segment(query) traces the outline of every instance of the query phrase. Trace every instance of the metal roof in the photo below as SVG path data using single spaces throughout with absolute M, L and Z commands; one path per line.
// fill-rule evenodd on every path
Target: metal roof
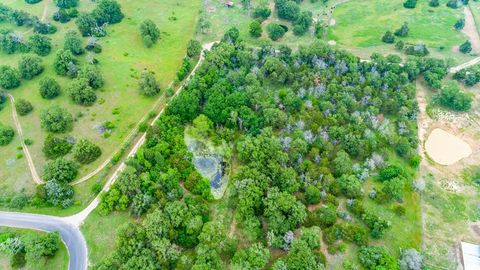
M 464 270 L 479 270 L 480 268 L 480 245 L 473 244 L 464 242 L 461 242 L 462 257 L 464 268 Z

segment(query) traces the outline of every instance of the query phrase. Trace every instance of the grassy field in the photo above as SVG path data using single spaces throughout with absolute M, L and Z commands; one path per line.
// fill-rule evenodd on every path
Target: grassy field
M 64 91 L 71 79 L 55 76 L 52 64 L 55 52 L 63 46 L 63 39 L 65 32 L 76 27 L 73 21 L 66 24 L 55 23 L 59 31 L 51 36 L 54 48 L 51 54 L 43 58 L 46 69 L 42 75 L 30 81 L 23 81 L 20 87 L 11 91 L 15 98 L 24 98 L 32 102 L 35 108 L 31 114 L 20 119 L 26 137 L 34 139 L 34 143 L 30 148 L 37 169 L 40 174 L 46 161 L 41 151 L 46 133 L 40 128 L 39 115 L 42 109 L 52 104 L 58 104 L 68 109 L 76 117 L 73 131 L 69 135 L 79 138 L 87 138 L 95 142 L 102 148 L 103 154 L 96 162 L 80 168 L 80 176 L 86 174 L 96 168 L 115 152 L 135 125 L 152 107 L 156 99 L 139 96 L 137 85 L 138 77 L 143 68 L 154 71 L 164 90 L 172 81 L 186 51 L 186 45 L 193 34 L 201 1 L 182 1 L 172 0 L 151 2 L 146 0 L 135 1 L 119 0 L 126 18 L 121 23 L 108 27 L 108 36 L 99 40 L 104 50 L 101 54 L 96 55 L 106 83 L 104 87 L 97 92 L 98 100 L 92 107 L 86 108 L 73 104 L 65 93 L 55 100 L 43 100 L 38 93 L 38 83 L 43 77 L 50 76 L 58 79 Z M 24 162 L 19 161 L 7 168 L 7 161 L 16 157 L 18 140 L 7 146 L 0 148 L 0 160 L 1 184 L 6 187 L 0 193 L 10 193 L 18 190 L 11 183 L 17 186 L 31 186 L 26 189 L 33 190 L 33 185 Z M 140 23 L 147 18 L 156 22 L 162 32 L 160 42 L 148 50 L 142 44 L 138 29 Z M 42 16 L 44 5 L 48 6 L 47 19 L 50 19 L 56 9 L 51 1 L 46 0 L 32 6 L 21 1 L 7 0 L 5 4 L 12 7 L 26 10 L 34 15 Z M 96 129 L 106 121 L 113 122 L 115 127 L 110 138 L 104 138 Z M 0 63 L 15 66 L 22 54 L 8 55 L 0 54 Z M 94 5 L 91 1 L 80 1 L 79 11 L 87 11 L 92 9 Z M 7 108 L 0 112 L 0 119 L 7 122 L 11 115 Z M 21 31 L 26 29 L 15 29 L 12 25 L 0 24 L 0 28 L 6 28 Z M 85 56 L 79 56 L 80 63 L 85 63 Z M 80 112 L 84 115 L 78 118 Z
M 408 23 L 410 30 L 408 36 L 401 39 L 407 43 L 425 43 L 434 56 L 444 56 L 457 58 L 466 58 L 459 53 L 453 53 L 452 48 L 464 42 L 468 38 L 462 33 L 454 30 L 453 25 L 459 18 L 463 18 L 463 9 L 452 9 L 445 6 L 446 0 L 441 0 L 441 6 L 434 8 L 428 6 L 428 1 L 418 1 L 417 5 L 415 9 L 407 9 L 402 6 L 403 0 L 365 0 L 359 1 L 351 0 L 338 5 L 333 14 L 336 24 L 329 27 L 328 36 L 328 40 L 335 40 L 340 47 L 347 48 L 358 48 L 365 49 L 372 48 L 372 50 L 366 50 L 370 53 L 374 51 L 381 52 L 395 52 L 393 45 L 386 45 L 380 40 L 385 32 L 389 30 L 393 32 L 401 26 L 404 22 Z
M 99 263 L 103 257 L 108 255 L 116 248 L 116 241 L 117 229 L 123 224 L 134 220 L 129 216 L 128 212 L 114 212 L 106 216 L 101 216 L 96 209 L 96 211 L 92 212 L 81 228 L 86 240 L 89 251 L 89 261 L 93 263 Z
M 54 257 L 50 258 L 42 258 L 38 261 L 34 263 L 29 263 L 24 267 L 19 269 L 26 270 L 64 270 L 68 269 L 68 263 L 69 259 L 68 252 L 63 242 Z M 14 229 L 10 228 L 0 227 L 0 233 L 6 231 L 13 232 L 20 236 L 32 234 L 44 234 L 44 232 L 37 231 L 24 229 Z M 5 270 L 11 270 L 9 259 L 4 253 L 0 253 L 0 269 Z
M 310 44 L 315 38 L 313 35 L 313 26 L 310 31 L 299 37 L 294 35 L 292 29 L 290 22 L 278 18 L 274 8 L 274 0 L 251 0 L 251 11 L 243 7 L 240 0 L 234 0 L 234 6 L 228 8 L 222 1 L 214 0 L 207 0 L 204 5 L 201 16 L 207 20 L 212 26 L 205 34 L 197 29 L 197 38 L 203 42 L 217 40 L 221 39 L 226 30 L 232 27 L 237 27 L 246 42 L 253 45 L 258 45 L 266 41 L 271 42 L 266 33 L 266 26 L 271 22 L 281 23 L 288 26 L 290 30 L 286 33 L 284 37 L 273 43 L 294 46 Z M 262 23 L 263 35 L 259 38 L 252 38 L 249 34 L 249 25 L 253 19 L 250 14 L 253 10 L 253 8 L 262 4 L 268 4 L 272 10 L 272 14 L 267 20 Z M 315 19 L 323 20 L 326 16 L 329 6 L 322 4 L 320 0 L 313 4 L 309 1 L 304 1 L 300 4 L 301 10 L 311 11 Z

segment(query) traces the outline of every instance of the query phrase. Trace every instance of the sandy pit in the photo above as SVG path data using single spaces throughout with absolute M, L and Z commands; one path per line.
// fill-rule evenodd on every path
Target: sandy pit
M 425 149 L 430 157 L 436 162 L 442 165 L 452 165 L 460 160 L 469 156 L 472 154 L 472 150 L 470 146 L 465 142 L 461 139 L 450 133 L 436 127 L 430 134 L 425 144 Z

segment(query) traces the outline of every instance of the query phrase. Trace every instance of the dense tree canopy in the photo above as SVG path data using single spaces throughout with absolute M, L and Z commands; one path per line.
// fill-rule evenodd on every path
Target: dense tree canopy
M 18 67 L 20 74 L 20 76 L 24 79 L 25 79 L 29 80 L 42 73 L 44 69 L 44 68 L 41 57 L 30 55 L 25 55 L 20 59 Z

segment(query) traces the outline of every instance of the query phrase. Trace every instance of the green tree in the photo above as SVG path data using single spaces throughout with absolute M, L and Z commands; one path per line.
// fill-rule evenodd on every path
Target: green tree
M 188 57 L 192 57 L 191 58 L 199 56 L 202 50 L 202 48 L 201 43 L 197 40 L 190 40 L 187 46 L 187 53 Z
M 466 93 L 462 92 L 457 82 L 453 81 L 447 81 L 435 99 L 441 105 L 456 111 L 466 111 L 470 110 L 472 101 L 472 97 Z
M 408 35 L 409 31 L 408 23 L 406 22 L 404 22 L 404 23 L 399 29 L 395 30 L 394 35 L 400 37 L 406 37 Z
M 277 188 L 273 188 L 268 191 L 267 197 L 264 200 L 265 209 L 264 214 L 267 220 L 268 231 L 273 231 L 277 235 L 282 235 L 289 231 L 294 229 L 306 219 L 306 207 L 298 201 L 293 195 L 285 192 L 280 192 Z
M 337 153 L 337 154 L 334 160 L 333 161 L 335 175 L 340 176 L 345 174 L 349 174 L 351 172 L 353 164 L 351 160 L 349 155 L 343 150 L 342 150 Z
M 28 101 L 24 99 L 18 99 L 15 103 L 15 107 L 18 114 L 22 116 L 24 116 L 28 114 L 32 111 L 33 111 L 33 105 Z
M 85 139 L 82 139 L 75 143 L 75 144 L 73 148 L 73 156 L 75 160 L 76 161 L 82 164 L 87 164 L 91 163 L 101 156 L 102 152 L 100 148 L 101 147 L 99 147 L 93 143 Z
M 391 44 L 395 42 L 395 37 L 392 33 L 391 31 L 387 31 L 382 38 L 382 40 L 384 43 L 388 43 Z
M 439 0 L 430 0 L 429 5 L 429 6 L 434 7 L 438 7 L 440 5 Z
M 122 13 L 121 8 L 117 1 L 113 0 L 99 0 L 96 7 L 93 11 L 92 13 L 96 20 L 99 25 L 106 23 L 112 24 L 119 23 L 124 18 L 124 14 Z
M 20 59 L 19 64 L 19 71 L 22 78 L 25 79 L 29 80 L 42 73 L 44 69 L 41 58 L 37 56 L 29 55 L 25 55 Z
M 46 137 L 42 150 L 45 156 L 50 159 L 55 159 L 64 156 L 70 152 L 73 146 L 73 143 L 70 143 L 67 139 L 63 138 L 56 137 L 50 134 Z
M 405 8 L 412 9 L 416 7 L 417 0 L 406 0 L 403 5 Z
M 18 87 L 20 84 L 20 75 L 18 71 L 8 66 L 3 65 L 1 66 L 0 67 L 0 87 L 4 88 L 5 89 L 12 89 Z
M 76 31 L 70 30 L 72 31 L 68 31 L 65 35 L 64 46 L 64 50 L 69 50 L 72 54 L 76 55 L 80 55 L 84 53 L 84 48 L 83 48 L 81 36 Z
M 360 248 L 358 257 L 360 264 L 368 270 L 388 269 L 393 270 L 399 270 L 398 264 L 395 258 L 388 253 L 383 247 L 369 246 L 371 247 L 362 247 Z
M 148 71 L 143 71 L 140 78 L 139 83 L 140 93 L 146 96 L 153 96 L 157 95 L 160 91 L 160 87 L 153 73 Z
M 13 140 L 15 133 L 13 129 L 11 127 L 3 125 L 4 124 L 0 123 L 0 146 L 4 146 L 7 145 Z
M 140 31 L 144 45 L 148 48 L 149 48 L 154 44 L 157 42 L 160 37 L 160 31 L 157 26 L 152 20 L 148 19 L 142 22 L 140 26 Z
M 253 18 L 259 19 L 263 20 L 262 21 L 267 19 L 271 14 L 271 12 L 270 8 L 266 5 L 259 5 L 261 6 L 257 6 L 253 11 L 253 15 L 252 13 Z
M 262 35 L 263 29 L 262 31 L 261 23 L 256 20 L 254 20 L 250 23 L 249 28 L 249 32 L 252 37 L 260 37 Z
M 454 25 L 454 28 L 457 30 L 462 30 L 464 28 L 465 24 L 465 19 L 463 18 L 459 18 L 461 19 L 458 19 Z
M 260 243 L 256 243 L 249 247 L 250 248 L 242 249 L 237 251 L 232 259 L 231 266 L 231 270 L 259 270 L 263 269 L 268 262 L 270 258 L 270 253 L 268 249 L 264 247 Z
M 44 170 L 43 177 L 45 181 L 57 181 L 61 183 L 70 183 L 76 177 L 78 173 L 77 166 L 73 161 L 62 158 L 58 158 L 49 162 L 45 165 Z
M 95 91 L 90 86 L 85 78 L 78 78 L 73 81 L 72 82 L 68 88 L 67 91 L 70 97 L 75 104 L 86 106 L 90 106 L 93 105 L 97 98 Z
M 305 199 L 308 204 L 316 204 L 320 202 L 321 193 L 319 189 L 316 186 L 312 185 L 308 185 L 305 191 Z
M 88 84 L 92 89 L 96 89 L 101 88 L 104 84 L 104 80 L 100 70 L 94 66 L 92 65 L 85 65 L 80 71 L 78 75 L 78 78 L 86 80 Z
M 46 77 L 40 81 L 40 87 L 39 89 L 41 97 L 45 99 L 52 99 L 60 95 L 60 86 L 57 81 L 50 77 Z
M 286 30 L 281 25 L 274 23 L 270 23 L 267 27 L 267 32 L 270 38 L 275 41 L 283 37 L 286 32 Z
M 75 22 L 81 35 L 85 37 L 93 35 L 95 32 L 95 28 L 97 28 L 97 22 L 95 16 L 90 13 L 80 13 Z
M 27 46 L 29 47 L 31 51 L 40 56 L 45 56 L 49 54 L 52 48 L 51 42 L 50 38 L 43 35 L 38 34 L 34 34 L 29 37 L 29 38 L 27 42 Z
M 461 44 L 459 48 L 460 52 L 461 52 L 465 54 L 470 53 L 472 51 L 472 47 L 470 41 L 466 40 L 468 41 L 466 41 L 462 44 Z
M 56 0 L 54 1 L 57 7 L 62 8 L 72 8 L 77 6 L 78 2 L 78 0 Z
M 66 76 L 64 75 L 68 75 L 71 70 L 71 65 L 77 66 L 77 59 L 75 58 L 70 50 L 61 50 L 57 52 L 57 53 L 54 60 L 54 69 L 56 73 L 56 74 Z
M 54 105 L 42 111 L 41 116 L 40 114 L 41 126 L 49 132 L 59 133 L 63 133 L 67 132 L 71 130 L 73 126 L 73 118 L 71 114 L 66 110 L 56 105 Z

